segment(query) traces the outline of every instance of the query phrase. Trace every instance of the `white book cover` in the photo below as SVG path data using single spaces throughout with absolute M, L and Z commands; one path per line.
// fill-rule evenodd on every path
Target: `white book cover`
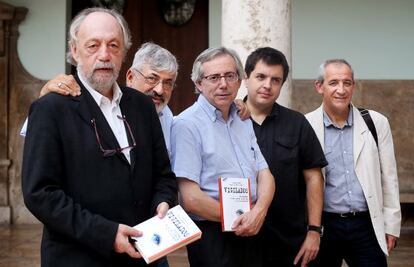
M 133 227 L 144 234 L 140 237 L 133 237 L 135 246 L 146 262 L 148 264 L 194 241 L 200 238 L 202 233 L 195 223 L 191 219 L 181 206 L 177 205 L 169 210 L 163 220 L 156 216 Z
M 250 180 L 247 178 L 225 178 L 220 177 L 219 180 L 220 206 L 221 211 L 221 215 L 222 231 L 233 231 L 232 228 L 233 222 L 242 214 L 251 210 Z

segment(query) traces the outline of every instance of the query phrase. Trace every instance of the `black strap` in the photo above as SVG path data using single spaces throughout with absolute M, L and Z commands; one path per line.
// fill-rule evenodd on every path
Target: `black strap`
M 378 148 L 378 140 L 376 128 L 374 124 L 372 119 L 368 110 L 364 108 L 358 108 L 359 111 L 371 133 L 376 143 L 376 144 Z

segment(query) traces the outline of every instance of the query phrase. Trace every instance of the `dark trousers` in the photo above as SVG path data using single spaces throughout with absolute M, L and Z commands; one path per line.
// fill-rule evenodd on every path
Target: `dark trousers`
M 202 232 L 202 236 L 201 239 L 192 243 L 187 246 L 188 258 L 191 267 L 252 267 L 261 266 L 261 251 L 257 237 L 238 237 L 232 232 L 221 232 L 221 223 L 206 221 L 196 221 L 196 223 Z
M 275 240 L 270 244 L 267 242 L 263 247 L 263 251 L 264 255 L 263 260 L 263 266 L 266 267 L 276 266 L 277 267 L 291 267 L 300 266 L 300 262 L 296 265 L 294 265 L 294 260 L 296 256 L 299 251 L 299 248 L 294 248 L 289 246 Z
M 324 212 L 322 218 L 322 222 L 324 226 L 324 234 L 321 240 L 321 244 L 319 254 L 315 263 L 310 266 L 335 267 L 341 267 L 343 259 L 349 267 L 380 267 L 387 266 L 386 257 L 380 247 L 376 238 L 369 214 L 368 212 L 360 213 L 356 215 L 343 218 L 338 214 L 328 213 Z

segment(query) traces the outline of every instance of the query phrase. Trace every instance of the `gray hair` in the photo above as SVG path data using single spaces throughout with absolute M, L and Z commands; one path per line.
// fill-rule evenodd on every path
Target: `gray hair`
M 124 56 L 131 46 L 131 36 L 129 28 L 127 23 L 123 17 L 116 11 L 112 9 L 108 9 L 99 7 L 95 7 L 93 8 L 88 8 L 83 10 L 74 17 L 71 23 L 68 34 L 68 43 L 67 62 L 73 65 L 76 65 L 76 61 L 73 58 L 71 52 L 71 46 L 77 42 L 77 34 L 79 30 L 80 26 L 86 17 L 90 14 L 96 12 L 102 12 L 111 15 L 116 19 L 120 26 L 122 30 L 124 42 Z
M 325 74 L 326 67 L 331 64 L 335 64 L 344 65 L 348 66 L 351 71 L 352 76 L 352 80 L 354 80 L 354 72 L 350 64 L 344 59 L 329 59 L 325 61 L 319 66 L 317 81 L 322 84 L 324 82 Z
M 192 70 L 191 78 L 194 83 L 198 82 L 203 78 L 204 74 L 202 64 L 222 55 L 227 55 L 231 56 L 234 60 L 236 64 L 237 72 L 240 80 L 244 78 L 244 72 L 243 65 L 239 57 L 235 51 L 229 48 L 223 47 L 212 47 L 214 48 L 209 48 L 205 50 L 195 59 Z
M 158 45 L 151 42 L 147 42 L 142 45 L 136 53 L 131 67 L 138 70 L 144 65 L 148 65 L 150 69 L 159 72 L 163 72 L 174 73 L 176 79 L 178 71 L 178 64 L 175 56 L 170 52 L 166 49 Z

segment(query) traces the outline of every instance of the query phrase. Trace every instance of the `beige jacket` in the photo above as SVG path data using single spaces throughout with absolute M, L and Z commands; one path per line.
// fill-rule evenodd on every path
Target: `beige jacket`
M 353 151 L 355 172 L 362 187 L 369 211 L 374 230 L 379 244 L 384 253 L 388 255 L 385 233 L 399 237 L 400 233 L 401 219 L 401 212 L 399 198 L 399 190 L 397 173 L 392 136 L 390 127 L 387 118 L 380 113 L 370 110 L 369 112 L 375 125 L 377 131 L 378 139 L 379 152 L 378 152 L 376 143 L 365 122 L 357 108 L 353 107 L 354 128 L 353 131 Z M 324 135 L 323 112 L 322 105 L 319 108 L 307 114 L 306 117 L 312 126 L 324 150 Z

